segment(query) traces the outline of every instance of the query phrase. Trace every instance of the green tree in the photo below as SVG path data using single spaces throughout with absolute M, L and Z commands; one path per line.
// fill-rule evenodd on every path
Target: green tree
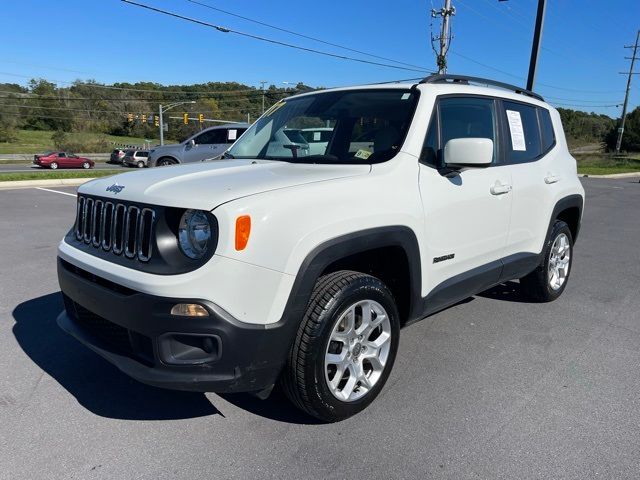
M 625 123 L 625 128 L 622 139 L 621 150 L 629 152 L 636 152 L 640 151 L 640 107 L 637 107 L 628 114 Z M 611 151 L 615 150 L 618 134 L 618 127 L 620 123 L 619 120 L 609 131 L 606 137 L 607 148 Z

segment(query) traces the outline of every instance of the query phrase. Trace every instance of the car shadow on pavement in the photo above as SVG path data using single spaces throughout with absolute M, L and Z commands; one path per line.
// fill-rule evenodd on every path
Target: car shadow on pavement
M 62 293 L 58 292 L 36 298 L 20 304 L 12 311 L 15 322 L 13 330 L 16 340 L 24 351 L 36 364 L 76 398 L 81 405 L 97 415 L 110 418 L 129 420 L 166 420 L 202 417 L 220 413 L 203 393 L 172 391 L 147 386 L 131 379 L 98 355 L 83 346 L 59 328 L 55 320 L 63 308 Z
M 490 299 L 521 303 L 533 303 L 531 299 L 524 294 L 519 283 L 514 281 L 509 281 L 497 285 L 487 290 L 476 295 L 476 296 Z

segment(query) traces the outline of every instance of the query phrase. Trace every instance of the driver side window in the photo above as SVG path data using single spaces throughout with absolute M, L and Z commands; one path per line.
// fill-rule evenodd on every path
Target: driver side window
M 439 169 L 442 165 L 444 147 L 449 140 L 461 138 L 486 138 L 492 140 L 494 145 L 493 162 L 495 162 L 497 145 L 496 134 L 497 129 L 495 109 L 495 102 L 492 98 L 474 97 L 461 97 L 457 96 L 440 98 L 436 105 L 436 112 L 433 116 L 425 140 L 421 156 L 421 162 Z

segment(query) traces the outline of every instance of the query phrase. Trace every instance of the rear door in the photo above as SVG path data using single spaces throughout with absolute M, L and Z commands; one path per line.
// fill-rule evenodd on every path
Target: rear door
M 425 215 L 424 250 L 426 257 L 423 261 L 425 273 L 423 294 L 430 292 L 438 297 L 436 301 L 447 305 L 498 282 L 508 234 L 512 198 L 510 170 L 500 166 L 498 161 L 501 155 L 500 138 L 500 121 L 498 115 L 498 101 L 488 97 L 455 95 L 438 97 L 420 160 L 419 185 Z M 472 167 L 452 171 L 443 167 L 443 150 L 448 141 L 457 138 L 488 138 L 494 142 L 493 163 L 487 167 Z
M 562 182 L 561 176 L 554 165 L 558 151 L 549 111 L 545 108 L 530 104 L 505 99 L 501 101 L 502 106 L 501 113 L 504 122 L 505 138 L 505 167 L 511 171 L 513 186 L 513 204 L 510 231 L 507 244 L 507 254 L 531 259 L 532 266 L 526 264 L 524 269 L 535 267 L 536 258 L 533 254 L 538 254 L 542 249 L 556 192 Z

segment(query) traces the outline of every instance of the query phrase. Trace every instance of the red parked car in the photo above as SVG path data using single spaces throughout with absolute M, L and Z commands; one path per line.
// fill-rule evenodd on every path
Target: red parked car
M 35 155 L 33 163 L 40 166 L 40 167 L 53 169 L 62 168 L 82 168 L 86 169 L 93 168 L 95 164 L 91 159 L 80 157 L 72 153 L 60 151 L 56 151 L 54 152 L 47 152 L 42 155 Z

